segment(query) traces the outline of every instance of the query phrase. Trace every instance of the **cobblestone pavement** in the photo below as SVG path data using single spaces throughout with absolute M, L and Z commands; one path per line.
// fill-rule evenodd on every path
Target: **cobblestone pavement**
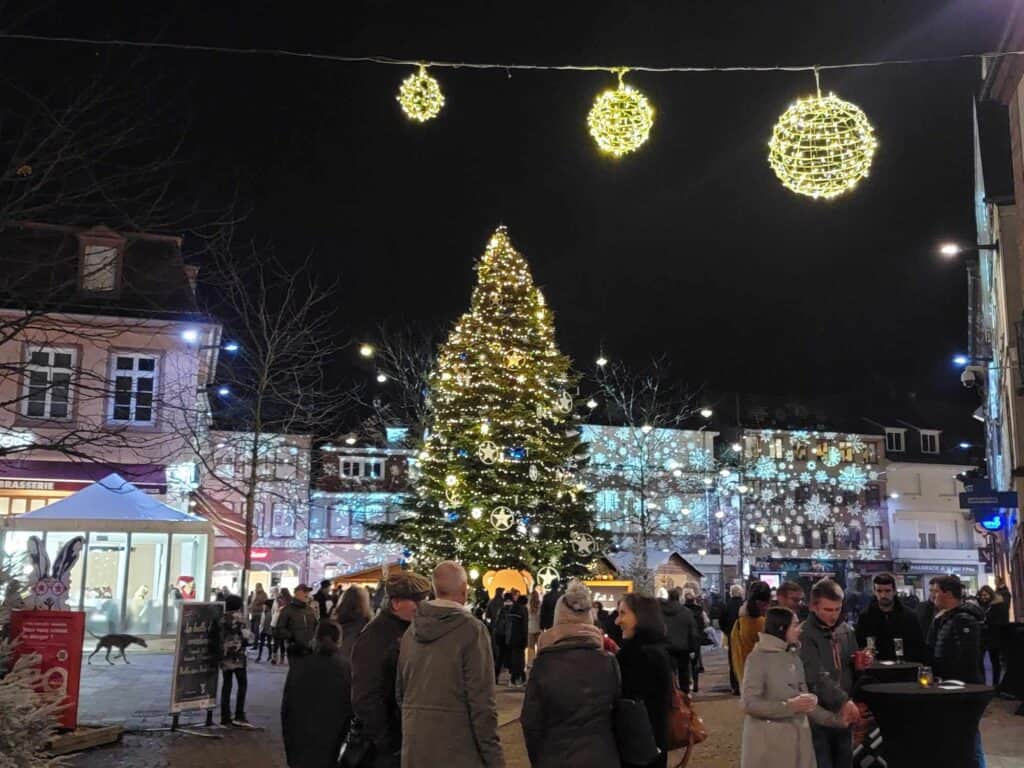
M 279 703 L 287 668 L 250 663 L 247 713 L 251 721 L 264 729 L 259 731 L 195 728 L 191 734 L 152 730 L 168 727 L 171 657 L 168 653 L 130 654 L 131 664 L 111 667 L 103 662 L 84 667 L 80 705 L 81 723 L 120 723 L 128 729 L 122 743 L 75 755 L 70 765 L 80 768 L 264 768 L 286 768 L 280 732 Z M 709 727 L 710 738 L 696 748 L 690 768 L 733 768 L 739 764 L 742 717 L 738 699 L 729 694 L 725 656 L 721 649 L 705 649 L 706 674 L 701 676 L 701 691 L 695 698 L 695 706 Z M 1012 714 L 1020 703 L 997 699 L 991 704 L 981 725 L 989 768 L 1024 768 L 1024 718 Z M 518 720 L 523 692 L 503 685 L 498 688 L 500 731 L 508 768 L 529 768 Z M 205 716 L 195 713 L 183 716 L 183 723 L 201 724 Z

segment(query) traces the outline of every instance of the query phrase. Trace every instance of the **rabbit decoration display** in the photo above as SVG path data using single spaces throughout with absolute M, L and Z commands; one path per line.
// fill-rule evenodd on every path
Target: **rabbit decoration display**
M 39 537 L 31 536 L 28 541 L 28 553 L 32 569 L 29 579 L 29 592 L 24 602 L 24 609 L 62 611 L 67 609 L 67 598 L 70 585 L 71 571 L 78 559 L 84 546 L 85 540 L 82 536 L 75 537 L 66 542 L 58 552 L 51 571 L 49 558 Z

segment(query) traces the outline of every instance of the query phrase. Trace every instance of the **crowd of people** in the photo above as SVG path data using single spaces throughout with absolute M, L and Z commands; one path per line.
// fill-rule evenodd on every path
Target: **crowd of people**
M 659 599 L 629 592 L 609 612 L 579 580 L 521 594 L 517 589 L 470 593 L 466 571 L 455 561 L 438 564 L 430 579 L 410 571 L 393 572 L 375 592 L 356 585 L 336 592 L 330 582 L 268 592 L 258 583 L 247 599 L 224 593 L 225 611 L 217 636 L 222 668 L 221 723 L 246 727 L 246 647 L 288 668 L 280 713 L 289 768 L 418 768 L 422 766 L 504 766 L 499 733 L 495 687 L 506 669 L 510 686 L 525 689 L 519 722 L 532 766 L 665 767 L 673 742 L 672 723 L 681 693 L 699 691 L 702 647 L 718 643 L 714 623 L 728 647 L 730 681 L 745 716 L 742 744 L 742 768 L 852 768 L 853 730 L 865 712 L 855 701 L 854 653 L 867 648 L 877 660 L 900 659 L 930 665 L 939 678 L 985 683 L 983 653 L 989 657 L 993 686 L 1000 680 L 1000 629 L 1009 622 L 1009 592 L 985 587 L 969 598 L 955 575 L 931 579 L 931 599 L 914 607 L 898 595 L 892 574 L 875 575 L 870 600 L 851 599 L 834 581 L 822 578 L 807 591 L 799 583 L 733 585 L 726 600 L 700 594 L 695 585 L 670 590 Z M 641 702 L 644 722 L 625 736 L 617 713 L 622 701 Z M 625 742 L 650 742 L 650 758 L 639 763 Z M 979 735 L 977 741 L 978 766 L 985 766 Z

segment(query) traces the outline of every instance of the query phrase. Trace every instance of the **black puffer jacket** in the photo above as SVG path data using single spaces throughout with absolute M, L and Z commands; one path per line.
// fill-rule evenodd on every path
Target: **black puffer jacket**
M 571 635 L 556 641 L 539 652 L 529 677 L 520 720 L 531 764 L 535 768 L 618 768 L 620 764 L 613 731 L 612 712 L 620 690 L 619 671 L 616 659 L 602 650 L 600 630 L 595 629 L 589 636 Z M 561 625 L 552 631 L 556 632 L 566 625 Z
M 856 626 L 856 636 L 858 644 L 861 648 L 866 647 L 868 637 L 875 637 L 878 658 L 882 660 L 895 660 L 894 638 L 902 638 L 904 647 L 904 659 L 913 662 L 923 662 L 926 658 L 926 648 L 918 617 L 896 599 L 892 610 L 888 612 L 882 611 L 877 600 L 873 598 L 867 610 L 860 614 Z
M 677 601 L 667 600 L 662 602 L 661 606 L 666 626 L 670 652 L 676 655 L 695 652 L 700 648 L 700 634 L 693 612 L 685 605 Z
M 674 672 L 664 639 L 651 637 L 639 633 L 635 638 L 625 640 L 617 658 L 620 667 L 622 680 L 622 697 L 641 701 L 645 704 L 652 727 L 655 741 L 662 750 L 666 749 L 668 732 L 668 715 L 672 700 Z M 662 753 L 651 765 L 664 765 L 666 753 Z
M 329 648 L 321 647 L 316 653 L 289 667 L 281 705 L 282 732 L 288 765 L 292 768 L 335 768 L 342 742 L 349 729 L 352 714 L 351 699 L 351 670 L 348 662 L 333 646 Z
M 1004 629 L 1009 623 L 1009 606 L 998 595 L 985 609 L 985 615 L 983 633 L 983 647 L 987 649 L 1000 650 L 1002 646 L 1002 634 Z
M 303 655 L 311 652 L 316 629 L 317 619 L 312 607 L 297 598 L 293 598 L 292 602 L 281 610 L 275 630 L 276 637 L 286 640 L 288 644 L 287 649 L 289 654 Z
M 935 674 L 940 678 L 961 680 L 966 683 L 985 683 L 982 665 L 981 645 L 982 623 L 985 615 L 979 606 L 969 603 L 964 603 L 937 616 L 933 621 L 928 641 L 931 665 Z

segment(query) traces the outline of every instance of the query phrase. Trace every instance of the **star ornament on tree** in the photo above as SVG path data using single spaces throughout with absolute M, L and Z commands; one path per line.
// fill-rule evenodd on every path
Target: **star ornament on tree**
M 502 531 L 509 530 L 513 524 L 515 515 L 509 507 L 499 506 L 492 510 L 490 516 L 490 522 L 495 528 Z
M 483 463 L 488 464 L 492 464 L 500 458 L 501 452 L 497 445 L 491 441 L 483 441 L 478 448 L 478 456 Z
M 575 552 L 582 555 L 589 555 L 594 551 L 596 544 L 594 537 L 586 533 L 574 532 L 570 538 L 570 542 Z
M 537 575 L 537 581 L 544 589 L 548 589 L 553 582 L 559 578 L 559 573 L 553 566 L 546 566 L 538 570 Z

